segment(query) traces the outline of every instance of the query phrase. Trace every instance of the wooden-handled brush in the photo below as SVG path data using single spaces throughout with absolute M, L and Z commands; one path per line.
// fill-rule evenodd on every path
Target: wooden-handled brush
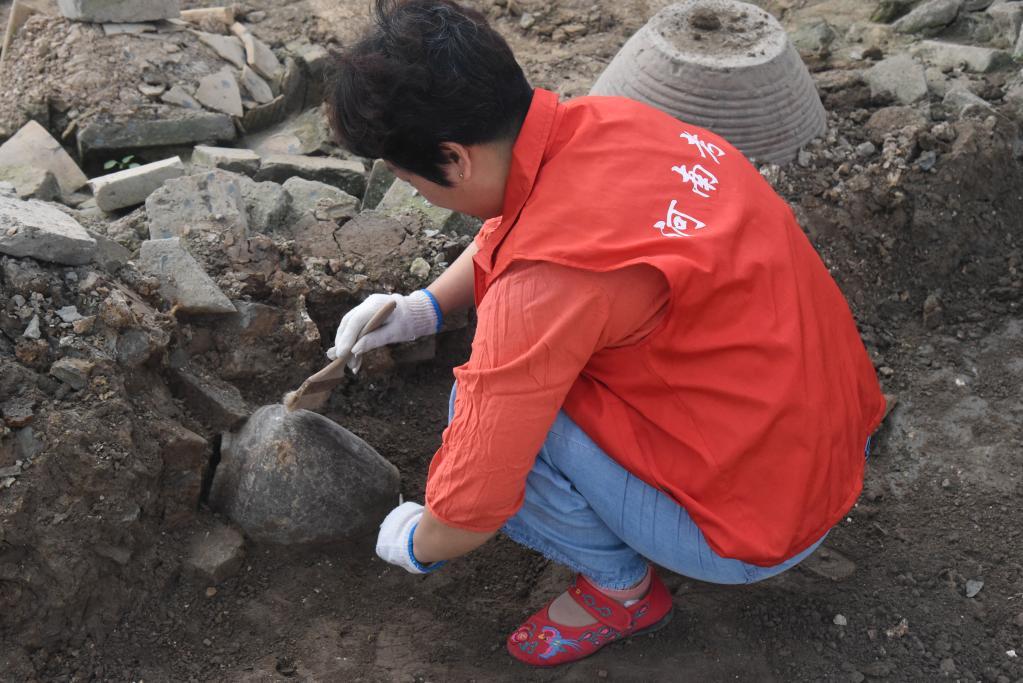
M 350 349 L 348 352 L 334 359 L 330 364 L 304 381 L 298 389 L 287 393 L 283 399 L 283 403 L 288 412 L 300 409 L 313 410 L 321 405 L 326 396 L 344 380 L 344 369 L 352 354 Z M 389 301 L 381 309 L 376 312 L 360 331 L 356 341 L 379 327 L 390 315 L 395 309 L 394 301 Z

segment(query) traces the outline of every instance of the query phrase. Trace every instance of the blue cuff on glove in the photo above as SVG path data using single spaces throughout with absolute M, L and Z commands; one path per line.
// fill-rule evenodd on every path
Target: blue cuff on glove
M 437 319 L 436 332 L 440 331 L 443 325 L 443 314 L 438 302 L 434 295 L 428 289 L 422 289 L 421 291 L 427 296 L 431 303 L 436 314 Z
M 410 531 L 407 544 L 408 556 L 411 563 L 416 569 L 424 573 L 429 573 L 438 570 L 446 564 L 446 561 L 441 561 L 426 565 L 419 562 L 416 558 L 413 552 L 413 543 L 414 533 L 419 524 L 417 522 Z

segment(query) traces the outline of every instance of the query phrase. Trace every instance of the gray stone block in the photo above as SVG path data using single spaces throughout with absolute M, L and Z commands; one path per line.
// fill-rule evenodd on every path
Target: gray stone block
M 134 23 L 176 18 L 180 15 L 180 0 L 57 0 L 58 7 L 62 15 L 73 20 L 97 23 Z
M 235 313 L 236 309 L 231 302 L 184 247 L 179 238 L 148 240 L 142 244 L 139 262 L 141 269 L 159 278 L 161 285 L 160 290 L 163 297 L 183 313 L 212 314 Z
M 287 180 L 283 186 L 291 198 L 290 220 L 294 222 L 309 214 L 325 220 L 339 220 L 353 218 L 360 211 L 360 203 L 359 199 L 331 185 L 319 182 L 294 177 Z
M 870 87 L 872 96 L 885 95 L 890 96 L 902 104 L 911 104 L 925 97 L 928 91 L 924 67 L 908 55 L 902 54 L 880 61 L 864 73 L 864 79 Z
M 390 170 L 383 159 L 377 159 L 374 162 L 367 181 L 367 188 L 364 195 L 361 208 L 364 210 L 376 208 L 394 182 L 395 176 Z
M 0 252 L 17 257 L 31 257 L 39 260 L 71 265 L 84 265 L 91 261 L 96 250 L 96 242 L 77 221 L 53 206 L 37 200 L 24 201 L 6 196 L 0 196 Z
M 955 20 L 962 8 L 963 0 L 929 0 L 916 7 L 906 15 L 894 23 L 895 30 L 901 33 L 933 33 L 950 24 Z
M 88 179 L 72 158 L 57 141 L 38 122 L 30 121 L 0 147 L 0 165 L 25 165 L 47 170 L 54 174 L 63 193 L 72 193 L 85 185 Z
M 184 235 L 187 231 L 206 230 L 218 233 L 230 232 L 243 239 L 248 233 L 247 214 L 240 184 L 247 178 L 229 172 L 214 170 L 209 172 L 172 179 L 150 195 L 146 202 L 146 209 L 149 220 L 150 238 L 159 239 Z
M 326 183 L 339 188 L 356 197 L 362 197 L 366 187 L 365 170 L 361 162 L 331 157 L 316 157 L 296 155 L 272 155 L 263 159 L 261 167 L 256 179 L 283 183 L 291 177 L 297 177 Z
M 1012 63 L 1012 58 L 1009 53 L 1003 50 L 929 40 L 925 40 L 911 48 L 911 53 L 928 63 L 943 69 L 961 68 L 966 71 L 977 73 L 986 73 Z
M 23 199 L 33 198 L 46 201 L 58 199 L 61 195 L 60 187 L 56 178 L 49 170 L 33 166 L 18 165 L 12 166 L 0 165 L 0 181 L 8 182 L 14 185 L 17 196 Z
M 201 145 L 194 148 L 191 160 L 193 165 L 221 169 L 227 171 L 251 176 L 258 172 L 260 165 L 260 156 L 254 151 L 247 149 L 207 146 Z
M 108 212 L 123 208 L 143 204 L 149 195 L 160 187 L 168 180 L 184 175 L 185 170 L 180 158 L 173 157 L 167 159 L 113 173 L 93 179 L 89 183 L 94 195 L 98 208 Z
M 229 115 L 203 112 L 184 116 L 174 119 L 132 119 L 112 121 L 94 121 L 86 125 L 78 134 L 78 144 L 80 155 L 85 157 L 99 152 L 178 145 L 192 145 L 197 143 L 226 142 L 236 138 L 236 130 L 232 119 Z

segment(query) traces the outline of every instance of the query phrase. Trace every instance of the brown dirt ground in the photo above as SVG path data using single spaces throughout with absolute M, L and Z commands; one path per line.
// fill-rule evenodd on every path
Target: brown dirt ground
M 244 569 L 207 598 L 207 585 L 152 564 L 114 569 L 152 573 L 137 580 L 149 587 L 104 641 L 77 634 L 66 649 L 33 653 L 41 680 L 581 681 L 585 680 L 802 681 L 883 679 L 897 681 L 951 680 L 1022 681 L 1023 657 L 1023 537 L 1021 526 L 1023 443 L 1023 323 L 1019 317 L 1023 170 L 1010 152 L 1016 129 L 957 123 L 958 140 L 947 148 L 934 174 L 911 170 L 897 191 L 870 186 L 835 201 L 827 195 L 837 171 L 827 166 L 787 169 L 787 180 L 778 183 L 850 299 L 887 390 L 898 392 L 902 401 L 882 432 L 869 466 L 864 496 L 827 541 L 828 550 L 783 576 L 747 588 L 717 587 L 670 575 L 678 616 L 664 631 L 614 646 L 582 663 L 550 671 L 528 670 L 510 661 L 502 640 L 530 612 L 562 589 L 567 572 L 502 538 L 426 578 L 414 578 L 375 559 L 371 537 L 350 547 L 309 550 L 251 547 Z M 425 471 L 443 428 L 452 367 L 465 360 L 468 348 L 464 332 L 442 337 L 437 360 L 384 378 L 350 385 L 333 398 L 331 416 L 364 438 L 400 468 L 405 498 L 422 499 Z M 553 27 L 559 16 L 585 17 L 588 34 L 564 43 L 519 30 L 515 16 L 496 19 L 535 83 L 567 95 L 582 95 L 627 36 L 664 3 L 568 0 L 551 9 Z M 256 30 L 265 38 L 282 42 L 301 36 L 344 44 L 355 32 L 367 2 L 249 0 L 271 14 Z M 854 83 L 825 103 L 843 116 L 882 106 Z M 932 293 L 944 304 L 944 319 L 935 327 L 924 326 L 920 311 Z M 158 538 L 160 553 L 178 554 L 194 527 Z M 976 597 L 965 597 L 966 580 L 984 581 Z M 516 1 L 521 9 L 540 11 L 550 5 Z M 276 400 L 276 394 L 248 392 L 250 400 Z M 856 125 L 844 124 L 855 145 Z M 213 523 L 206 512 L 197 525 Z

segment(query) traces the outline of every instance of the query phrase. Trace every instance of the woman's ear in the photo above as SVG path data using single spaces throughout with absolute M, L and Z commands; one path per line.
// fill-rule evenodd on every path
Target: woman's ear
M 450 142 L 445 142 L 440 145 L 442 154 L 447 163 L 446 169 L 449 181 L 456 186 L 470 180 L 472 170 L 472 157 L 469 148 L 458 143 Z

